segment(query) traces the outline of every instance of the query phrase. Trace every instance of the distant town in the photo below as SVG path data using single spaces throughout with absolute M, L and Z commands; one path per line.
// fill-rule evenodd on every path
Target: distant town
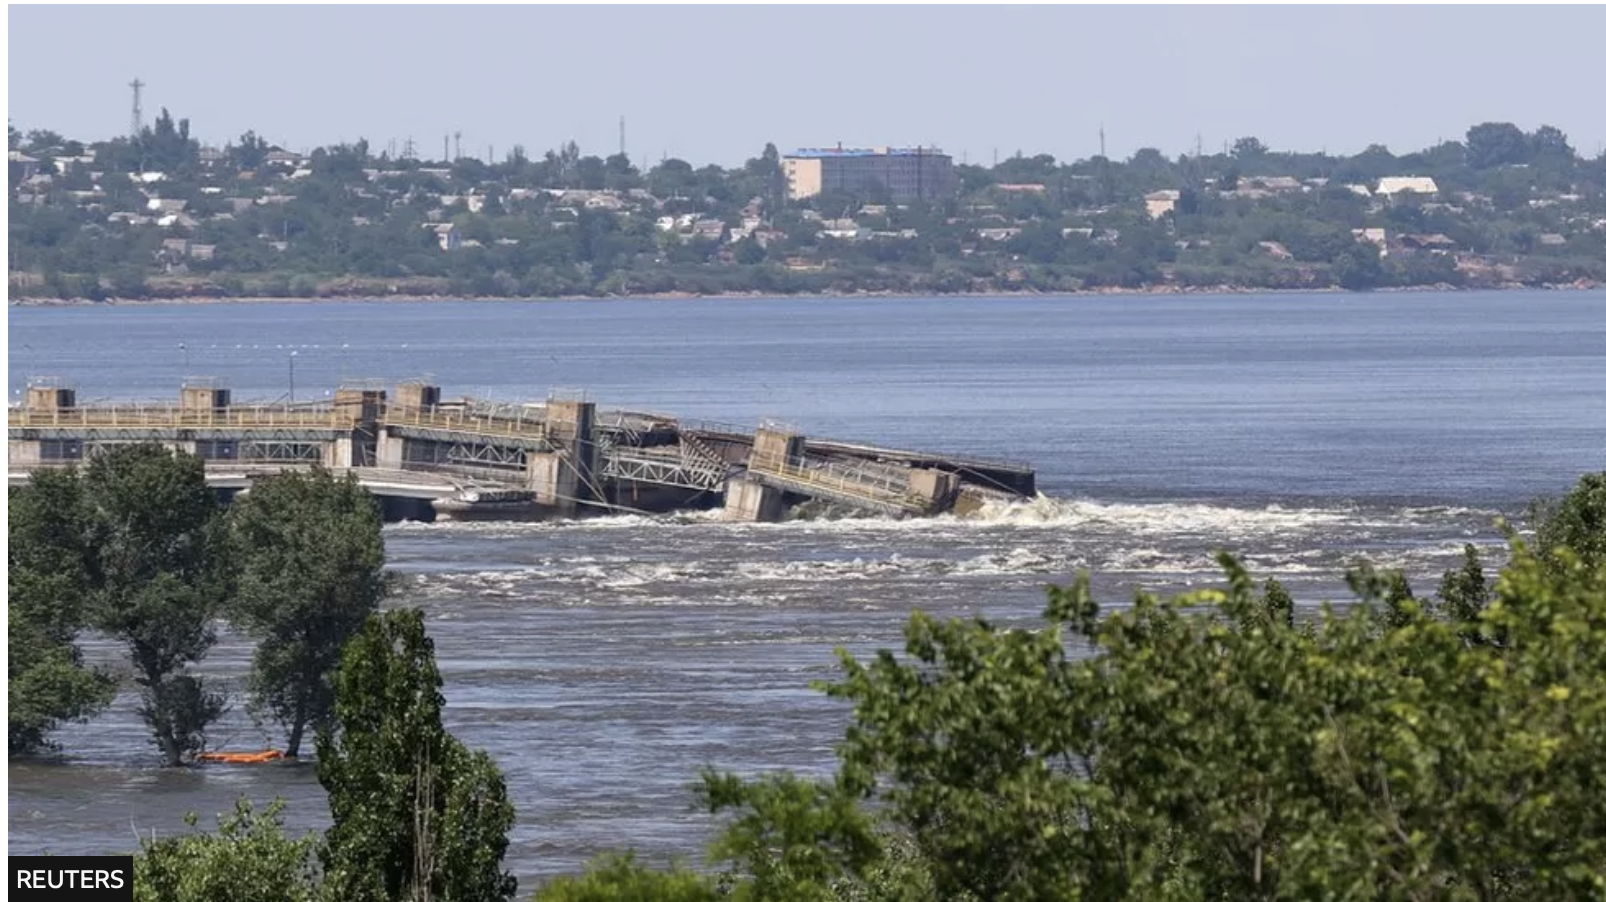
M 1279 150 L 1248 136 L 1207 154 L 1202 147 L 1173 158 L 1149 147 L 1121 161 L 1100 156 L 1070 162 L 1019 152 L 986 166 L 959 163 L 936 147 L 829 146 L 784 153 L 771 144 L 734 169 L 667 158 L 643 171 L 626 154 L 588 154 L 572 142 L 536 157 L 515 146 L 496 162 L 442 149 L 443 159 L 426 160 L 413 150 L 375 152 L 366 141 L 293 151 L 248 132 L 222 147 L 204 146 L 166 111 L 131 135 L 89 144 L 45 130 L 9 130 L 10 294 L 12 301 L 368 297 L 616 297 L 656 295 L 965 294 L 1024 292 L 1377 289 L 1421 287 L 1589 287 L 1606 281 L 1606 156 L 1582 158 L 1556 128 L 1483 122 L 1458 139 L 1404 154 L 1376 144 L 1352 156 Z

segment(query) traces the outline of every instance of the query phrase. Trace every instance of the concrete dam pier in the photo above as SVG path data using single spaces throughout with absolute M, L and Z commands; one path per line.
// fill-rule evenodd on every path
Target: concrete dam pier
M 249 491 L 252 481 L 273 473 L 320 465 L 337 473 L 351 473 L 383 503 L 388 519 L 481 518 L 534 519 L 723 508 L 730 520 L 774 523 L 805 500 L 888 517 L 927 516 L 967 509 L 990 497 L 1032 497 L 1036 472 L 1026 464 L 901 450 L 810 437 L 771 421 L 748 428 L 624 410 L 602 410 L 579 393 L 553 392 L 543 403 L 494 403 L 472 399 L 443 400 L 438 384 L 405 381 L 392 389 L 369 382 L 344 384 L 326 401 L 311 403 L 235 403 L 230 391 L 208 380 L 191 380 L 181 387 L 178 402 L 78 405 L 76 391 L 51 380 L 29 385 L 25 402 L 8 410 L 9 483 L 25 482 L 34 468 L 75 464 L 119 443 L 158 442 L 203 458 L 209 483 L 226 495 Z

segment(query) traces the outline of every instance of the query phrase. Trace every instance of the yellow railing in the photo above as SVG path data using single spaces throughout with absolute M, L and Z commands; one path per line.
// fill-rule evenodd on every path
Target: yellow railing
M 528 417 L 499 415 L 458 408 L 434 409 L 414 407 L 388 407 L 383 414 L 382 422 L 387 425 L 408 426 L 487 435 L 533 438 L 544 438 L 547 434 L 544 420 L 534 413 Z
M 750 470 L 868 501 L 920 509 L 922 505 L 920 500 L 911 496 L 907 484 L 860 471 L 826 464 L 804 466 L 784 458 L 761 454 L 750 459 L 748 465 Z
M 358 420 L 349 413 L 324 409 L 299 409 L 283 407 L 249 407 L 213 410 L 168 408 L 72 408 L 52 410 L 12 409 L 8 411 L 8 427 L 15 428 L 284 428 L 293 427 L 338 430 L 352 429 Z

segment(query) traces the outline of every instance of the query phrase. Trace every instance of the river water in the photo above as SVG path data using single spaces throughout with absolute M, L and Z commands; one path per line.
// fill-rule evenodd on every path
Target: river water
M 601 405 L 748 424 L 775 417 L 817 436 L 1032 461 L 1044 497 L 963 520 L 833 519 L 736 526 L 706 514 L 545 524 L 400 524 L 386 528 L 390 562 L 405 578 L 398 602 L 425 608 L 446 682 L 448 727 L 499 760 L 519 810 L 508 865 L 523 881 L 577 869 L 597 851 L 634 847 L 648 860 L 699 859 L 712 822 L 692 808 L 690 785 L 699 767 L 828 773 L 848 714 L 808 685 L 833 676 L 835 647 L 862 654 L 893 645 L 911 609 L 1028 624 L 1043 609 L 1043 586 L 1091 569 L 1100 601 L 1118 606 L 1139 587 L 1170 591 L 1210 582 L 1216 549 L 1243 553 L 1258 576 L 1277 576 L 1303 604 L 1344 599 L 1342 569 L 1360 556 L 1405 569 L 1425 592 L 1468 541 L 1500 553 L 1495 520 L 1606 465 L 1606 292 L 861 300 L 356 303 L 10 309 L 10 390 L 36 374 L 66 377 L 87 400 L 175 398 L 185 372 L 223 377 L 237 398 L 320 397 L 344 379 L 433 377 L 449 395 L 538 400 L 552 388 L 583 389 Z M 58 759 L 9 765 L 10 852 L 126 852 L 135 832 L 179 833 L 186 810 L 209 819 L 243 793 L 261 802 L 283 795 L 292 827 L 322 828 L 328 814 L 311 767 L 158 769 L 127 694 L 93 723 L 61 730 Z M 239 703 L 213 743 L 255 749 L 271 741 Z M 244 674 L 250 649 L 226 633 L 203 670 L 231 682 Z M 116 648 L 89 639 L 89 656 L 119 668 Z

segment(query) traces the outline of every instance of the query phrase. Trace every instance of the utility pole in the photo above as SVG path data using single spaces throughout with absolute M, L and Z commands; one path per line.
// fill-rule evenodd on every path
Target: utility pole
M 143 130 L 141 98 L 141 91 L 145 84 L 137 76 L 129 85 L 132 90 L 132 110 L 130 132 L 131 139 L 138 140 Z
M 1112 187 L 1106 147 L 1106 138 L 1104 126 L 1101 122 L 1099 129 L 1100 152 L 1099 157 L 1099 198 L 1100 204 L 1107 203 L 1112 193 Z

